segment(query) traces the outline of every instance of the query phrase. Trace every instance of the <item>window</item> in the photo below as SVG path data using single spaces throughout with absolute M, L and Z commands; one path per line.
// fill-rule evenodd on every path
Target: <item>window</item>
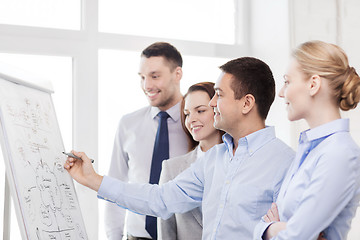
M 102 174 L 107 172 L 117 124 L 121 116 L 148 104 L 139 86 L 138 68 L 140 51 L 153 42 L 158 41 L 170 41 L 181 51 L 184 58 L 184 73 L 181 90 L 183 94 L 192 83 L 202 81 L 216 81 L 219 73 L 217 67 L 233 57 L 244 54 L 248 47 L 246 41 L 238 40 L 248 35 L 241 32 L 248 30 L 243 25 L 242 17 L 245 11 L 240 7 L 249 0 L 202 0 L 196 1 L 136 0 L 132 1 L 100 0 L 89 1 L 79 0 L 0 0 L 0 30 L 1 34 L 0 61 L 7 63 L 34 73 L 52 82 L 55 91 L 53 99 L 66 149 L 87 150 L 92 157 L 102 159 L 94 163 Z M 93 211 L 98 202 L 93 192 L 82 189 L 76 193 L 81 203 L 82 213 L 88 235 L 104 239 L 103 222 L 103 212 Z M 12 214 L 11 234 L 14 239 L 17 232 L 16 215 Z M 99 235 L 98 226 L 102 227 Z
M 134 0 L 130 1 L 122 0 L 99 0 L 99 31 L 106 32 L 163 38 L 177 39 L 206 42 L 229 44 L 235 44 L 235 9 L 233 0 L 199 0 L 195 1 L 191 0 L 174 1 L 164 0 Z
M 80 12 L 81 0 L 33 0 L 29 1 L 25 0 L 2 0 L 0 3 L 0 23 L 3 24 L 19 25 L 39 27 L 54 28 L 80 30 L 81 10 Z

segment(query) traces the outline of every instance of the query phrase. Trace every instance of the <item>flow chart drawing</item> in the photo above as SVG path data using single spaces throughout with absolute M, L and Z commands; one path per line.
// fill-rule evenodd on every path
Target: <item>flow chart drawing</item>
M 2 147 L 7 154 L 5 158 L 8 176 L 10 172 L 15 192 L 13 196 L 19 207 L 21 214 L 22 223 L 25 229 L 27 239 L 42 240 L 42 239 L 67 240 L 87 239 L 86 233 L 78 201 L 72 179 L 64 169 L 63 164 L 66 159 L 62 152 L 64 148 L 50 93 L 48 93 L 0 79 L 0 116 L 3 142 Z

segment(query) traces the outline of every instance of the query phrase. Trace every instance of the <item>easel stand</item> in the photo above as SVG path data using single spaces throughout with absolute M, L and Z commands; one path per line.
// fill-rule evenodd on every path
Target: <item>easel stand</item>
M 5 183 L 4 202 L 4 208 L 3 231 L 3 239 L 10 239 L 10 235 L 11 217 L 11 199 L 9 185 L 8 180 L 6 174 L 5 175 Z

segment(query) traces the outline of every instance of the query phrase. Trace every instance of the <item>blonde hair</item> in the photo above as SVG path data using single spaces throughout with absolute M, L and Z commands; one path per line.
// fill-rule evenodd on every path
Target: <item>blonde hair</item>
M 330 88 L 333 90 L 333 96 L 337 99 L 340 109 L 347 111 L 356 107 L 360 99 L 360 79 L 354 68 L 349 66 L 347 55 L 345 53 L 339 46 L 321 41 L 310 41 L 302 44 L 294 50 L 292 56 L 297 60 L 301 67 L 304 74 L 308 77 L 315 75 L 318 75 L 328 80 Z

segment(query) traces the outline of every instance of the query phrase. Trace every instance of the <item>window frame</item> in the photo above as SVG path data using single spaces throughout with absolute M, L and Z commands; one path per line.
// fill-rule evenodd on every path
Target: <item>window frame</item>
M 69 30 L 0 24 L 0 52 L 7 53 L 29 54 L 73 57 L 73 81 L 72 85 L 73 103 L 73 127 L 72 141 L 74 149 L 86 149 L 88 155 L 98 158 L 98 51 L 101 49 L 128 50 L 140 52 L 147 46 L 156 41 L 167 41 L 173 44 L 185 55 L 212 57 L 233 58 L 246 55 L 251 55 L 250 22 L 251 5 L 250 0 L 235 0 L 235 44 L 231 45 L 227 44 L 209 43 L 184 40 L 149 37 L 98 32 L 98 0 L 89 1 L 81 0 L 81 30 Z M 98 207 L 95 211 L 93 206 L 98 206 L 96 197 L 96 193 L 75 183 L 87 232 L 89 239 L 97 239 L 98 233 Z M 4 222 L 4 235 L 10 226 Z M 1 217 L 9 210 L 5 207 Z M 98 160 L 93 167 L 98 168 Z M 7 203 L 9 198 L 7 193 L 5 199 Z M 5 190 L 6 186 L 0 186 Z

